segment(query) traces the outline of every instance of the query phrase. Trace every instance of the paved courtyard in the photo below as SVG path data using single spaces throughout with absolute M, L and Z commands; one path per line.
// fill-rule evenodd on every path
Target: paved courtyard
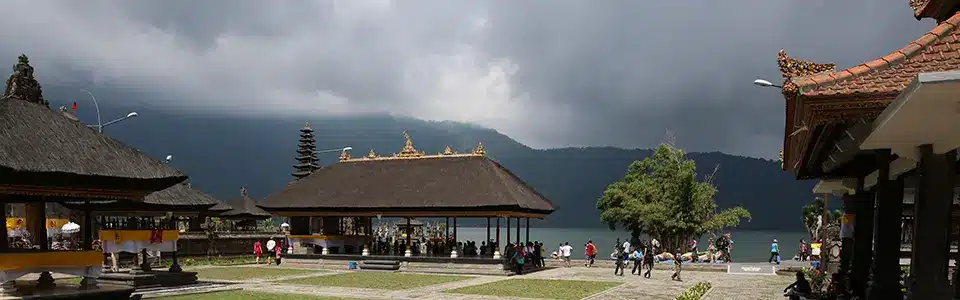
M 678 282 L 670 280 L 671 271 L 665 266 L 661 266 L 662 270 L 655 270 L 651 279 L 645 279 L 639 276 L 633 275 L 615 276 L 610 268 L 589 268 L 581 267 L 559 268 L 518 276 L 507 277 L 503 276 L 470 275 L 464 280 L 399 290 L 293 284 L 284 283 L 280 281 L 313 276 L 328 276 L 350 272 L 340 270 L 276 277 L 227 281 L 237 283 L 223 288 L 272 293 L 289 293 L 322 296 L 369 299 L 524 299 L 526 298 L 456 294 L 443 292 L 454 289 L 519 278 L 555 280 L 577 280 L 615 282 L 620 284 L 614 287 L 587 297 L 584 299 L 673 299 L 688 288 L 701 281 L 709 281 L 713 286 L 704 299 L 784 299 L 781 294 L 782 289 L 791 282 L 791 276 L 761 275 L 731 275 L 721 272 L 696 272 L 690 271 L 682 273 L 684 281 Z M 250 268 L 277 268 L 267 266 L 249 267 Z

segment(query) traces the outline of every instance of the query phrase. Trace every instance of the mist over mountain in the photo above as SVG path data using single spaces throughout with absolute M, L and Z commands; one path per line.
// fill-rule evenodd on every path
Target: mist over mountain
M 408 130 L 416 148 L 427 153 L 441 152 L 446 145 L 463 153 L 483 142 L 489 157 L 498 161 L 554 202 L 557 211 L 543 221 L 535 221 L 533 226 L 552 227 L 601 227 L 596 201 L 607 185 L 623 176 L 629 163 L 652 154 L 649 149 L 623 149 L 610 147 L 533 149 L 491 129 L 455 122 L 434 122 L 387 116 L 328 117 L 305 120 L 242 118 L 157 110 L 127 102 L 118 103 L 101 100 L 102 123 L 136 110 L 140 116 L 105 128 L 105 133 L 156 157 L 173 156 L 172 164 L 188 173 L 193 186 L 220 198 L 236 197 L 243 185 L 254 198 L 261 198 L 280 189 L 291 181 L 300 129 L 308 121 L 315 131 L 319 150 L 352 147 L 352 156 L 365 155 L 371 150 L 383 155 L 398 152 L 403 145 L 402 131 Z M 743 206 L 753 212 L 753 220 L 740 226 L 745 229 L 803 230 L 798 210 L 811 199 L 813 182 L 796 181 L 789 173 L 781 171 L 776 161 L 711 152 L 688 154 L 696 161 L 700 177 L 710 173 L 719 165 L 715 179 L 719 191 L 715 198 L 720 207 Z M 82 100 L 77 114 L 84 123 L 96 124 L 96 114 L 91 101 Z M 82 95 L 65 96 L 61 90 L 60 97 L 49 97 L 52 107 L 69 104 Z M 319 153 L 321 164 L 337 163 L 338 152 Z M 100 90 L 99 98 L 116 99 L 120 97 Z M 483 221 L 462 220 L 462 225 L 479 224 Z M 677 144 L 684 146 L 681 136 Z M 58 90 L 46 94 L 56 95 Z

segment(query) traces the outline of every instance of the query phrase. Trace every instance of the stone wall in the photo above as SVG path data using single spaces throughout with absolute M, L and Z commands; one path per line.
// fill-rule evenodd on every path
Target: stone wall
M 187 232 L 181 234 L 178 243 L 179 255 L 188 256 L 221 255 L 227 256 L 232 255 L 252 255 L 254 243 L 258 240 L 262 241 L 265 245 L 267 240 L 273 238 L 284 238 L 283 234 L 275 233 L 235 232 L 228 233 L 224 232 L 216 233 L 216 236 L 212 238 L 205 232 Z

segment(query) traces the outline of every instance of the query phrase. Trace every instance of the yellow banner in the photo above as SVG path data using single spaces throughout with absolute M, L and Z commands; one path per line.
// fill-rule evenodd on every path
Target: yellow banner
M 29 269 L 87 267 L 101 266 L 103 263 L 103 253 L 96 251 L 49 251 L 45 252 L 0 253 L 0 271 L 7 271 Z
M 841 220 L 841 224 L 845 225 L 848 224 L 854 224 L 855 214 L 843 214 Z
M 22 227 L 26 226 L 26 222 L 24 218 L 11 217 L 7 217 L 9 218 L 6 218 L 6 229 L 9 230 L 14 230 L 18 228 L 18 227 Z
M 69 222 L 69 220 L 67 219 L 46 219 L 46 228 L 51 229 L 49 228 L 54 228 L 58 229 L 63 228 L 61 227 Z
M 114 241 L 118 243 L 125 241 L 151 241 L 151 237 L 153 233 L 153 230 L 100 230 L 99 233 L 100 240 L 105 241 Z M 164 241 L 179 240 L 179 231 L 175 230 L 162 230 L 162 235 L 161 242 Z
M 822 243 L 812 243 L 810 244 L 811 248 L 812 249 L 820 249 L 822 247 Z

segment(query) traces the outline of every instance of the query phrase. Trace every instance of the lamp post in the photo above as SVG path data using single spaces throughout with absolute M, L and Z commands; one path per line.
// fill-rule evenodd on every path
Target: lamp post
M 353 149 L 352 147 L 346 146 L 348 147 L 332 149 L 322 150 L 321 150 L 314 152 L 320 154 L 318 153 L 337 152 L 344 152 L 349 151 Z
M 104 123 L 101 122 L 101 115 L 99 110 L 98 103 L 94 95 L 89 91 L 85 89 L 80 89 L 87 93 L 92 99 L 94 103 L 97 116 L 97 125 L 86 125 L 89 127 L 96 127 L 99 133 L 102 133 L 103 127 L 125 120 L 134 117 L 138 116 L 138 113 L 134 112 L 129 112 L 126 116 Z
M 762 79 L 757 79 L 753 81 L 753 84 L 763 87 L 775 87 L 781 89 L 783 88 L 783 86 L 774 84 L 769 81 Z

